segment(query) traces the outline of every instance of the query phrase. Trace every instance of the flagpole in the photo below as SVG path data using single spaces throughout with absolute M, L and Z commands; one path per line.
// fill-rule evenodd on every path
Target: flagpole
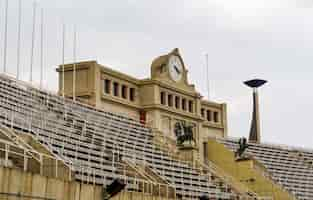
M 30 60 L 30 81 L 32 84 L 33 78 L 32 76 L 33 66 L 34 47 L 35 43 L 34 45 L 35 39 L 35 32 L 36 16 L 36 11 L 37 3 L 38 2 L 34 1 L 33 6 L 33 20 L 32 35 L 31 53 Z
M 21 10 L 22 5 L 20 4 L 22 4 L 21 0 L 19 0 L 18 5 L 18 30 L 17 47 L 17 73 L 16 78 L 19 79 L 20 77 L 20 54 L 21 38 L 21 16 L 22 8 Z
M 208 59 L 208 55 L 206 52 L 205 57 L 206 72 L 206 77 L 207 91 L 207 99 L 210 100 L 210 88 L 209 73 Z
M 73 49 L 73 63 L 74 61 L 73 66 L 73 100 L 76 101 L 76 25 L 74 28 L 74 34 Z
M 65 56 L 65 25 L 63 22 L 62 31 L 62 95 L 63 99 L 65 96 L 65 82 L 64 84 L 65 78 L 64 74 L 65 72 L 64 68 L 65 60 L 64 62 Z
M 8 26 L 8 0 L 6 0 L 5 3 L 5 19 L 4 34 L 4 51 L 3 66 L 4 73 L 6 73 L 7 52 L 7 34 L 8 30 L 7 32 Z
M 43 80 L 43 64 L 44 66 L 43 62 L 44 62 L 43 54 L 44 48 L 43 50 L 44 34 L 44 15 L 43 11 L 44 12 L 43 8 L 41 8 L 41 28 L 40 35 L 41 33 L 40 49 L 40 88 L 42 88 Z

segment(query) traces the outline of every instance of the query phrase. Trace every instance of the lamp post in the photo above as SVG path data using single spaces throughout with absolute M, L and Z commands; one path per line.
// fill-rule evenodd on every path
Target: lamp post
M 253 80 L 245 81 L 244 84 L 253 89 L 253 108 L 252 119 L 249 137 L 249 142 L 258 143 L 260 143 L 261 138 L 260 137 L 260 120 L 259 107 L 258 88 L 268 82 L 266 80 L 258 79 L 251 79 Z

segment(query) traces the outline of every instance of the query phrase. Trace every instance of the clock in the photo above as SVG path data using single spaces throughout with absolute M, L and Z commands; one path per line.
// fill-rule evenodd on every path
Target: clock
M 176 82 L 180 81 L 182 77 L 183 73 L 183 66 L 179 57 L 174 55 L 169 58 L 168 67 L 169 65 L 169 73 L 172 80 Z

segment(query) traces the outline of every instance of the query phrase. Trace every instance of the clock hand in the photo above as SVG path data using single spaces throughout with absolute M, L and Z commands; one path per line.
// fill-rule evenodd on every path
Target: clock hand
M 180 72 L 178 68 L 177 68 L 175 64 L 174 67 L 177 73 L 180 74 Z

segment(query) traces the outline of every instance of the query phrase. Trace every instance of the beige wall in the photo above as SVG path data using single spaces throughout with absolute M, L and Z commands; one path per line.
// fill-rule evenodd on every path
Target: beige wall
M 95 61 L 87 61 L 89 62 L 84 62 L 76 63 L 75 65 L 76 73 L 75 90 L 75 94 L 78 98 L 80 97 L 85 100 L 83 101 L 89 103 L 87 104 L 95 105 L 96 97 L 96 90 L 97 92 L 96 83 L 97 77 L 95 76 L 98 69 Z M 59 74 L 59 94 L 62 95 L 63 93 L 63 69 L 64 71 L 64 95 L 67 97 L 72 97 L 73 95 L 73 72 L 74 64 L 67 64 L 63 66 L 58 66 L 60 67 L 56 69 Z
M 116 102 L 112 101 L 109 100 L 104 97 L 102 97 L 102 99 L 101 103 L 98 104 L 98 108 L 114 113 L 119 113 L 125 116 L 126 116 L 140 120 L 139 119 L 139 109 L 135 108 L 136 107 L 125 106 L 121 106 L 121 103 Z
M 89 184 L 83 184 L 79 182 L 71 181 L 65 181 L 58 179 L 50 178 L 36 174 L 24 172 L 20 170 L 2 167 L 0 167 L 0 193 L 10 193 L 16 194 L 20 193 L 22 195 L 41 197 L 48 198 L 52 198 L 58 200 L 103 200 L 102 190 L 102 186 L 100 186 Z M 113 198 L 113 200 L 163 200 L 168 199 L 164 197 L 152 196 L 146 195 L 142 193 L 132 192 L 121 192 L 120 194 Z M 18 198 L 14 196 L 2 195 L 0 194 L 0 200 L 19 200 L 24 198 Z
M 64 181 L 59 179 L 50 178 L 37 174 L 27 173 L 19 170 L 1 167 L 0 168 L 0 193 L 12 193 L 16 194 L 19 193 L 22 195 L 41 197 L 52 198 L 59 200 L 102 200 L 102 190 L 101 186 L 97 186 L 82 184 L 75 182 Z M 0 200 L 18 200 L 19 198 L 12 196 L 0 195 Z
M 139 91 L 140 95 L 139 94 L 140 102 L 142 107 L 149 106 L 154 105 L 152 104 L 160 103 L 158 102 L 160 98 L 159 95 L 159 89 L 156 85 L 150 84 L 149 85 L 145 85 L 141 86 Z

